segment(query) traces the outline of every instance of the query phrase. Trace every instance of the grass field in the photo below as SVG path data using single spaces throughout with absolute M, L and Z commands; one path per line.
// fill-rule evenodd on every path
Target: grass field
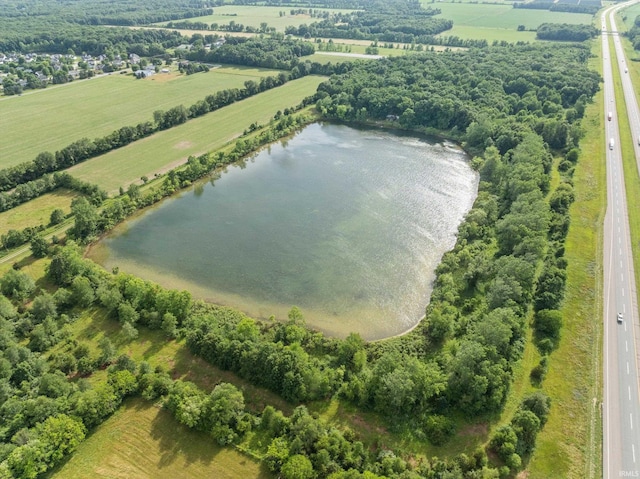
M 571 209 L 571 224 L 566 243 L 566 257 L 569 263 L 566 295 L 562 309 L 564 323 L 561 333 L 562 337 L 559 348 L 550 355 L 549 371 L 542 388 L 551 397 L 552 406 L 548 422 L 538 437 L 537 447 L 529 465 L 529 479 L 547 479 L 553 477 L 583 479 L 600 477 L 600 447 L 601 427 L 599 420 L 601 345 L 602 336 L 601 311 L 602 226 L 606 202 L 605 163 L 603 125 L 603 98 L 601 90 L 588 107 L 582 125 L 585 135 L 581 142 L 581 153 L 574 177 L 576 200 Z M 591 67 L 601 72 L 602 59 L 598 38 L 594 45 Z
M 214 15 L 190 18 L 186 20 L 201 22 L 210 24 L 215 23 L 219 25 L 227 25 L 232 21 L 238 24 L 259 28 L 262 23 L 267 23 L 268 26 L 275 28 L 278 32 L 283 32 L 287 26 L 298 26 L 304 24 L 309 24 L 321 20 L 307 15 L 290 15 L 291 7 L 243 6 L 237 5 L 227 5 L 219 7 L 214 7 Z M 353 10 L 347 10 L 314 8 L 314 11 L 349 12 Z M 166 25 L 167 22 L 162 22 L 157 25 Z M 279 14 L 284 11 L 283 17 Z
M 67 215 L 70 211 L 71 200 L 78 194 L 70 190 L 60 189 L 50 193 L 46 194 L 35 199 L 4 212 L 0 213 L 0 235 L 4 234 L 11 229 L 18 230 L 42 224 L 46 226 L 49 222 L 50 216 L 53 211 L 58 208 L 62 209 Z
M 274 70 L 229 66 L 214 69 L 207 73 L 200 73 L 188 76 L 175 73 L 161 74 L 142 80 L 136 80 L 132 76 L 116 74 L 25 93 L 19 97 L 0 97 L 0 169 L 34 159 L 37 154 L 43 151 L 54 151 L 84 137 L 91 138 L 101 137 L 123 126 L 133 126 L 144 121 L 153 121 L 153 111 L 167 109 L 182 104 L 189 106 L 207 95 L 227 88 L 242 87 L 245 81 L 275 74 Z
M 545 10 L 515 9 L 509 4 L 456 3 L 438 2 L 437 6 L 442 12 L 438 17 L 452 20 L 454 24 L 453 29 L 442 33 L 443 36 L 454 35 L 464 39 L 485 39 L 490 42 L 495 40 L 513 42 L 535 40 L 535 31 L 517 31 L 518 25 L 524 25 L 527 30 L 534 30 L 541 24 L 546 22 L 555 23 L 582 24 L 591 24 L 593 19 L 592 15 L 560 12 L 552 12 Z M 426 9 L 432 3 L 422 0 L 423 5 Z
M 627 30 L 631 29 L 634 25 L 635 18 L 640 15 L 640 4 L 636 4 L 624 9 L 620 12 L 623 14 L 618 13 L 617 18 L 617 24 L 620 29 L 621 27 L 620 19 L 622 19 Z
M 70 460 L 47 477 L 58 479 L 83 479 L 87 478 L 158 479 L 206 479 L 210 478 L 223 479 L 267 479 L 273 476 L 256 461 L 233 449 L 219 447 L 208 435 L 190 430 L 176 422 L 169 412 L 141 399 L 134 399 L 126 402 L 115 414 L 96 429 L 80 446 Z
M 319 83 L 325 80 L 325 77 L 309 76 L 292 81 L 282 86 L 262 93 L 165 131 L 156 134 L 127 146 L 75 166 L 68 170 L 71 174 L 83 180 L 97 184 L 108 191 L 112 191 L 136 181 L 143 175 L 153 177 L 154 173 L 185 161 L 189 155 L 197 155 L 220 147 L 237 136 L 253 122 L 265 123 L 279 110 L 297 105 L 303 98 L 314 93 Z

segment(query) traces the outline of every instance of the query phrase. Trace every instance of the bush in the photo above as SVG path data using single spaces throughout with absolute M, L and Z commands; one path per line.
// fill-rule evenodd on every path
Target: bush
M 446 443 L 455 431 L 455 424 L 451 419 L 440 415 L 431 415 L 425 420 L 424 430 L 428 439 L 433 445 L 440 446 Z

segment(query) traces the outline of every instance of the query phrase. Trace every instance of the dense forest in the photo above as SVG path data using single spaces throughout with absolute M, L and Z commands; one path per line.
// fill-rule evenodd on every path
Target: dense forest
M 348 13 L 335 13 L 320 21 L 309 25 L 303 24 L 298 27 L 290 26 L 285 29 L 285 33 L 309 38 L 322 37 L 375 40 L 388 42 L 427 43 L 428 38 L 452 28 L 453 24 L 450 20 L 431 18 L 440 13 L 440 9 L 422 8 L 419 2 L 399 0 L 392 2 L 373 1 L 366 5 L 365 10 Z
M 71 51 L 78 54 L 85 53 L 90 55 L 113 54 L 121 54 L 125 59 L 128 53 L 135 53 L 141 56 L 163 55 L 168 48 L 175 47 L 188 40 L 178 32 L 169 30 L 136 30 L 124 28 L 91 27 L 61 22 L 50 22 L 46 21 L 39 23 L 36 18 L 34 25 L 31 21 L 25 26 L 18 20 L 4 19 L 0 17 L 0 52 L 45 53 L 55 53 L 66 54 Z
M 536 37 L 541 40 L 563 41 L 580 42 L 590 39 L 598 35 L 599 31 L 592 25 L 581 25 L 561 24 L 543 23 L 537 28 Z
M 23 19 L 56 20 L 87 25 L 120 25 L 124 26 L 141 25 L 157 22 L 206 15 L 210 14 L 212 10 L 206 6 L 207 2 L 196 0 L 150 0 L 143 2 L 139 2 L 134 5 L 128 0 L 93 0 L 89 2 L 82 0 L 68 0 L 64 2 L 53 0 L 29 0 L 23 1 L 7 0 L 0 3 L 0 18 L 9 19 L 19 22 Z
M 298 64 L 301 57 L 311 55 L 316 51 L 312 43 L 296 40 L 269 38 L 226 37 L 224 45 L 207 52 L 201 44 L 199 49 L 194 49 L 186 55 L 186 59 L 210 63 L 228 63 L 289 70 Z

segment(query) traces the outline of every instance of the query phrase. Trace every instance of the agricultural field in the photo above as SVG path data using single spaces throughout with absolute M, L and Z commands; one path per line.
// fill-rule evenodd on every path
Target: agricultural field
M 310 76 L 292 81 L 282 86 L 262 93 L 160 133 L 154 135 L 75 166 L 68 170 L 75 177 L 98 185 L 111 192 L 138 180 L 143 176 L 151 177 L 156 173 L 184 162 L 191 155 L 198 155 L 222 146 L 237 136 L 253 122 L 265 123 L 279 110 L 295 106 L 305 97 L 314 94 L 318 85 L 326 78 L 317 76 Z
M 167 479 L 179 477 L 185 479 L 202 479 L 214 477 L 218 479 L 229 479 L 241 477 L 247 479 L 267 479 L 272 477 L 266 468 L 254 460 L 231 448 L 217 446 L 210 436 L 189 429 L 177 423 L 169 412 L 141 399 L 134 399 L 125 403 L 115 414 L 96 429 L 81 445 L 71 459 L 49 477 L 56 479 L 113 478 L 141 478 Z
M 439 2 L 436 7 L 442 10 L 440 17 L 452 20 L 454 24 L 453 29 L 440 34 L 444 36 L 454 35 L 466 39 L 485 39 L 491 42 L 495 40 L 512 42 L 521 41 L 535 41 L 535 31 L 517 31 L 518 25 L 524 25 L 527 30 L 534 30 L 541 24 L 546 22 L 576 24 L 591 24 L 593 19 L 592 15 L 560 12 L 554 12 L 543 10 L 514 9 L 510 4 L 487 4 L 451 3 Z M 427 7 L 432 4 L 423 0 L 423 6 Z
M 123 126 L 134 126 L 138 123 L 153 120 L 153 111 L 166 110 L 180 104 L 190 105 L 212 93 L 229 88 L 242 88 L 245 81 L 275 74 L 274 70 L 236 66 L 216 68 L 206 73 L 183 75 L 174 70 L 166 75 L 161 73 L 142 80 L 136 80 L 130 75 L 115 74 L 89 80 L 83 80 L 59 86 L 51 86 L 44 90 L 29 91 L 21 96 L 0 97 L 0 169 L 34 159 L 37 154 L 43 151 L 54 152 L 83 137 L 92 138 L 101 137 Z
M 186 19 L 184 20 L 195 22 L 201 22 L 210 24 L 215 23 L 219 25 L 229 25 L 231 21 L 232 23 L 259 28 L 262 23 L 267 23 L 268 27 L 274 27 L 276 31 L 283 32 L 287 26 L 299 26 L 303 24 L 309 24 L 319 20 L 307 14 L 290 15 L 291 8 L 285 6 L 279 7 L 245 6 L 233 5 L 227 5 L 214 8 L 214 14 L 206 16 Z M 326 9 L 314 8 L 314 11 L 349 12 L 353 10 Z M 162 22 L 157 25 L 166 25 L 168 22 Z
M 51 213 L 56 209 L 62 209 L 66 214 L 70 213 L 70 209 L 71 201 L 78 195 L 76 192 L 64 189 L 59 189 L 53 192 L 45 194 L 37 198 L 6 211 L 0 213 L 0 235 L 7 233 L 11 229 L 18 230 L 43 224 L 48 225 Z

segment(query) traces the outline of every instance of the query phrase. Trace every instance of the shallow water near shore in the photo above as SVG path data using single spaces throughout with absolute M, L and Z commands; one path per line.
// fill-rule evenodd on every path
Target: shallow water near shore
M 383 130 L 357 129 L 342 125 L 316 123 L 309 126 L 283 144 L 275 144 L 239 165 L 230 167 L 215 181 L 199 184 L 116 228 L 93 249 L 91 256 L 109 269 L 116 267 L 171 288 L 188 289 L 196 297 L 237 308 L 254 317 L 285 319 L 292 305 L 299 306 L 309 326 L 341 338 L 354 331 L 370 341 L 409 331 L 424 316 L 436 267 L 443 253 L 454 246 L 457 227 L 475 200 L 478 180 L 463 152 L 452 146 Z

